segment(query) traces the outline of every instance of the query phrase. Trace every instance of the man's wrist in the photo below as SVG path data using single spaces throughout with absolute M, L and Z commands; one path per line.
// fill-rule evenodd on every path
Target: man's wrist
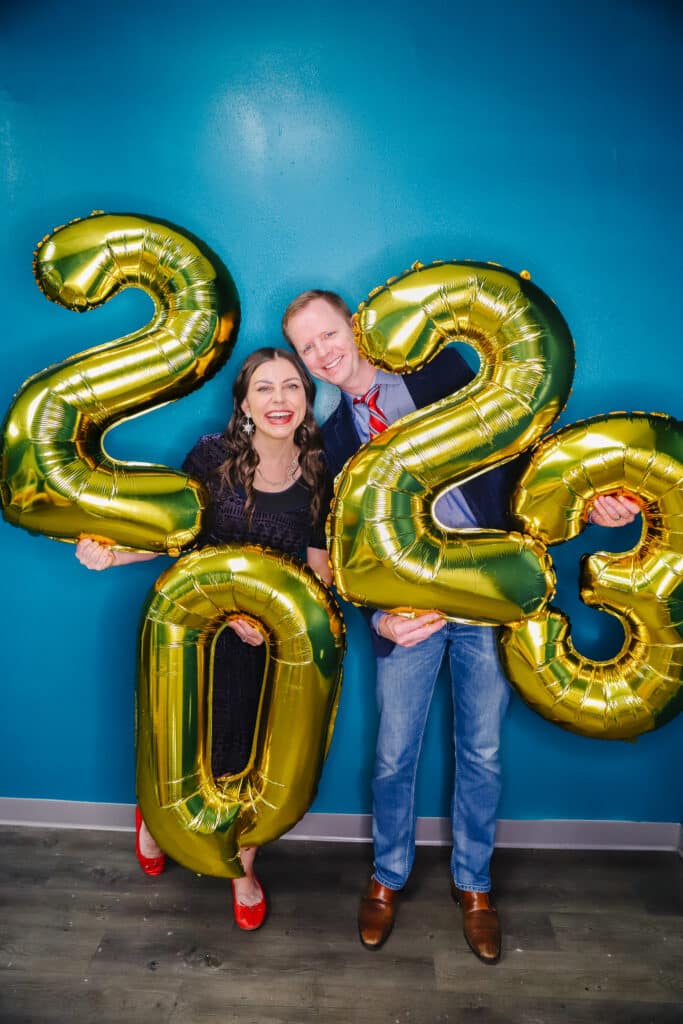
M 380 629 L 381 624 L 385 617 L 385 613 L 380 610 L 376 610 L 372 615 L 370 619 L 370 624 L 375 633 L 380 636 L 384 636 Z

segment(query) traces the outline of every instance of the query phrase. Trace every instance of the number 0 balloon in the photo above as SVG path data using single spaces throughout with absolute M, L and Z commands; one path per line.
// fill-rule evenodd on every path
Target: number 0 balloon
M 101 447 L 105 432 L 117 422 L 188 393 L 216 372 L 228 356 L 238 329 L 239 303 L 232 279 L 219 260 L 200 243 L 172 225 L 132 215 L 95 215 L 58 229 L 39 243 L 33 268 L 39 285 L 49 299 L 80 312 L 102 305 L 126 287 L 136 286 L 151 295 L 155 308 L 153 319 L 141 330 L 69 358 L 35 375 L 21 387 L 3 427 L 0 482 L 5 519 L 13 524 L 60 540 L 75 541 L 86 534 L 120 546 L 175 553 L 196 538 L 207 497 L 198 482 L 164 467 L 119 462 L 110 458 Z
M 296 823 L 312 802 L 331 733 L 338 700 L 344 644 L 343 620 L 332 594 L 311 570 L 290 558 L 257 548 L 226 545 L 186 555 L 158 580 L 144 610 L 140 642 L 137 729 L 137 791 L 144 818 L 160 845 L 179 862 L 200 873 L 233 877 L 242 874 L 237 847 L 263 844 L 279 837 Z M 251 760 L 240 776 L 218 781 L 211 775 L 211 643 L 231 614 L 259 621 L 268 642 L 268 660 Z

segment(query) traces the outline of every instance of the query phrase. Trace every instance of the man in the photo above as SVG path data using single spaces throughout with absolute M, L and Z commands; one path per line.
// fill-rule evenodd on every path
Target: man
M 412 868 L 415 846 L 415 783 L 423 733 L 441 661 L 448 655 L 453 696 L 456 763 L 452 815 L 451 892 L 462 908 L 464 935 L 474 954 L 487 965 L 499 961 L 501 941 L 499 917 L 491 899 L 490 861 L 494 846 L 497 809 L 501 787 L 499 755 L 500 732 L 509 697 L 509 687 L 498 660 L 495 629 L 445 621 L 438 612 L 427 612 L 413 618 L 375 611 L 371 619 L 377 664 L 378 738 L 372 785 L 373 809 L 374 870 L 367 892 L 360 901 L 358 920 L 361 942 L 369 949 L 379 949 L 392 931 L 397 893 L 404 887 Z M 454 349 L 445 349 L 419 372 L 404 376 L 375 369 L 357 350 L 350 311 L 339 295 L 314 289 L 301 294 L 290 303 L 282 320 L 283 333 L 315 378 L 339 386 L 343 400 L 321 428 L 329 468 L 336 476 L 346 461 L 364 442 L 400 417 L 459 390 L 473 378 L 472 371 Z M 438 518 L 450 527 L 508 527 L 505 469 L 484 474 L 439 499 Z M 606 526 L 632 520 L 639 508 L 627 499 L 608 497 L 595 502 L 591 519 Z

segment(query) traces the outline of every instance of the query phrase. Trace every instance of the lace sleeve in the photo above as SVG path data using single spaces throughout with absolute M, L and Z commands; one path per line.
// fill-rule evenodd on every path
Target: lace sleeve
M 226 453 L 222 435 L 218 434 L 203 435 L 186 456 L 182 465 L 183 472 L 195 477 L 207 484 L 211 476 L 226 459 Z

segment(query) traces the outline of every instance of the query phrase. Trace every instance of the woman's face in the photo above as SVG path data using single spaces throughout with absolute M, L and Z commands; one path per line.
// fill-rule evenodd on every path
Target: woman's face
M 249 382 L 246 396 L 241 406 L 242 412 L 250 414 L 255 426 L 254 439 L 259 435 L 273 439 L 291 440 L 296 430 L 304 419 L 306 412 L 306 397 L 303 382 L 296 368 L 286 359 L 277 358 L 263 363 L 254 371 Z

